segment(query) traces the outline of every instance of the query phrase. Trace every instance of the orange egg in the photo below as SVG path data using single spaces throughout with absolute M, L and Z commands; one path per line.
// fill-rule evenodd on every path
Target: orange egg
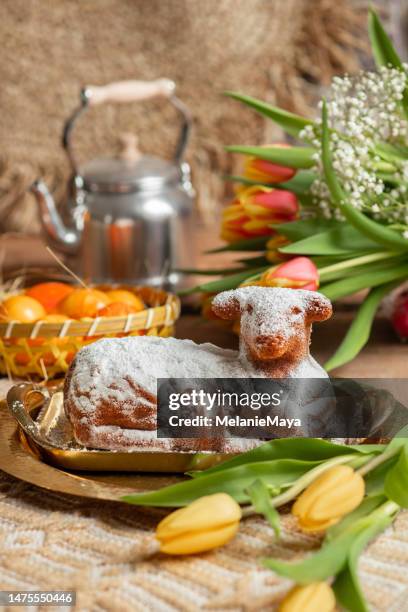
M 16 353 L 14 357 L 14 360 L 17 365 L 23 366 L 27 366 L 30 360 L 30 356 L 26 353 L 22 352 L 20 353 Z
M 25 295 L 16 295 L 8 298 L 1 304 L 0 311 L 0 316 L 3 320 L 23 322 L 24 323 L 30 323 L 35 322 L 40 319 L 43 319 L 46 314 L 45 310 L 42 304 L 33 298 Z
M 48 313 L 55 311 L 58 304 L 60 302 L 68 295 L 74 291 L 74 287 L 64 283 L 56 282 L 45 282 L 33 286 L 25 291 L 25 294 L 35 299 L 40 302 Z
M 138 312 L 140 310 L 129 304 L 120 302 L 114 302 L 109 304 L 103 308 L 98 311 L 98 316 L 114 317 L 115 316 L 124 316 Z
M 44 322 L 53 323 L 60 323 L 69 320 L 69 317 L 65 315 L 61 314 L 48 314 L 42 319 Z
M 77 319 L 85 317 L 95 317 L 100 309 L 107 305 L 111 302 L 110 298 L 100 290 L 89 288 L 78 288 L 73 291 L 59 304 L 58 309 L 60 313 L 65 315 L 70 318 Z
M 135 309 L 131 312 L 137 312 L 145 309 L 145 305 L 141 299 L 141 298 L 136 295 L 130 291 L 126 290 L 116 289 L 118 290 L 111 290 L 106 292 L 106 295 L 110 298 L 111 302 L 127 304 Z

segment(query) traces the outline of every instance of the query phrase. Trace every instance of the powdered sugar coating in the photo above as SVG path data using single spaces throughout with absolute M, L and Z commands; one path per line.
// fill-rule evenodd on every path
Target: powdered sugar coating
M 224 318 L 235 319 L 241 316 L 240 351 L 235 351 L 221 348 L 209 343 L 199 345 L 190 340 L 144 336 L 100 340 L 82 349 L 77 355 L 67 376 L 65 388 L 65 408 L 73 425 L 76 438 L 85 445 L 128 450 L 132 447 L 173 448 L 182 441 L 158 440 L 156 434 L 156 387 L 158 378 L 260 378 L 299 377 L 310 378 L 326 376 L 324 371 L 309 354 L 311 320 L 325 320 L 331 313 L 331 303 L 319 293 L 281 288 L 246 287 L 219 294 L 214 300 L 215 310 Z M 245 447 L 255 441 L 225 440 L 225 447 Z M 197 441 L 190 441 L 191 447 L 197 449 Z
M 299 377 L 308 378 L 326 376 L 325 372 L 309 354 L 311 321 L 316 320 L 326 320 L 332 313 L 330 301 L 318 292 L 297 289 L 248 286 L 218 294 L 213 301 L 213 310 L 225 319 L 240 319 L 240 360 L 252 365 L 257 353 L 262 353 L 262 346 L 274 345 L 281 359 L 272 359 L 266 375 L 272 377 Z M 286 364 L 286 368 L 279 368 L 279 361 Z M 258 371 L 261 366 L 257 363 Z
M 231 300 L 239 301 L 241 316 L 241 329 L 254 335 L 271 335 L 280 334 L 287 338 L 292 334 L 294 326 L 299 322 L 303 324 L 312 298 L 317 295 L 324 299 L 322 295 L 315 292 L 305 290 L 273 287 L 248 286 L 218 294 L 212 302 L 216 306 L 228 308 Z
M 255 370 L 251 373 L 240 361 L 236 351 L 221 348 L 209 343 L 199 345 L 190 340 L 178 340 L 174 338 L 163 338 L 151 336 L 101 339 L 78 352 L 75 362 L 75 385 L 70 385 L 67 390 L 68 394 L 75 389 L 77 393 L 76 399 L 83 410 L 93 411 L 95 405 L 103 393 L 108 400 L 120 403 L 124 412 L 134 399 L 135 386 L 145 388 L 152 396 L 156 394 L 157 378 L 211 378 L 261 376 Z M 120 385 L 115 385 L 115 381 L 121 381 Z

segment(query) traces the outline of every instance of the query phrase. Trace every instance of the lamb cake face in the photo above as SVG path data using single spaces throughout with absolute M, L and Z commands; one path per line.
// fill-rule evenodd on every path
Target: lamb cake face
M 72 426 L 76 440 L 85 447 L 114 450 L 176 450 L 235 452 L 246 450 L 255 445 L 256 441 L 233 439 L 158 439 L 156 429 L 156 415 L 157 405 L 156 390 L 157 378 L 287 378 L 291 377 L 312 378 L 327 377 L 326 373 L 309 354 L 311 323 L 329 318 L 332 312 L 330 301 L 317 292 L 280 288 L 246 287 L 218 294 L 213 301 L 213 310 L 220 317 L 231 320 L 241 318 L 240 347 L 238 351 L 223 349 L 211 344 L 197 344 L 189 340 L 143 336 L 100 340 L 85 347 L 77 354 L 66 377 L 64 391 L 64 407 Z

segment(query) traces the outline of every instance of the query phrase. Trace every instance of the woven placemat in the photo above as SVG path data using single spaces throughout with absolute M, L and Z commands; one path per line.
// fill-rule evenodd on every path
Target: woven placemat
M 0 589 L 44 590 L 75 589 L 77 593 L 77 610 L 105 610 L 170 612 L 180 610 L 187 612 L 199 610 L 232 611 L 273 610 L 291 585 L 290 581 L 279 578 L 272 572 L 262 567 L 260 559 L 271 556 L 287 559 L 296 558 L 319 546 L 319 538 L 298 532 L 291 514 L 283 515 L 283 536 L 277 542 L 272 530 L 262 518 L 254 517 L 244 520 L 236 538 L 226 546 L 213 552 L 186 558 L 172 558 L 161 555 L 151 556 L 153 531 L 156 524 L 166 513 L 161 509 L 137 508 L 125 505 L 78 498 L 44 491 L 0 473 Z M 360 560 L 360 574 L 366 595 L 372 611 L 400 612 L 408 609 L 408 512 L 403 512 L 389 529 L 371 544 Z
M 271 556 L 284 559 L 298 559 L 320 545 L 320 537 L 299 532 L 292 514 L 282 515 L 282 537 L 277 541 L 270 526 L 260 517 L 250 517 L 242 521 L 239 533 L 232 542 L 216 551 L 184 558 L 174 558 L 158 554 L 152 556 L 154 528 L 167 511 L 156 508 L 144 508 L 50 492 L 18 480 L 0 471 L 0 590 L 75 590 L 77 594 L 77 609 L 83 611 L 107 610 L 114 611 L 190 612 L 201 610 L 247 612 L 267 609 L 273 611 L 293 583 L 262 567 L 261 559 Z M 373 612 L 408 612 L 408 510 L 400 513 L 392 526 L 372 543 L 361 557 L 359 571 L 366 597 Z M 11 383 L 0 378 L 0 397 L 4 397 Z

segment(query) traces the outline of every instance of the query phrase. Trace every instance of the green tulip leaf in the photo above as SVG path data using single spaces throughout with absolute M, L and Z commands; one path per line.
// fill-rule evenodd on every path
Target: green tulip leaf
M 336 577 L 333 587 L 337 599 L 344 607 L 352 612 L 368 612 L 369 610 L 358 579 L 357 569 L 359 556 L 369 541 L 385 529 L 392 521 L 392 517 L 387 516 L 376 520 L 355 537 L 349 548 L 346 563 L 343 569 Z
M 391 40 L 385 30 L 378 16 L 372 8 L 369 13 L 368 27 L 368 31 L 374 58 L 375 61 L 378 67 L 385 66 L 391 66 L 401 71 L 405 71 L 403 64 Z M 408 118 L 408 91 L 406 87 L 403 95 L 402 106 L 405 114 Z
M 280 537 L 280 518 L 279 513 L 273 506 L 271 502 L 271 497 L 268 488 L 262 480 L 258 479 L 247 488 L 247 490 L 250 500 L 256 512 L 263 515 L 273 529 L 277 537 Z
M 396 463 L 398 457 L 394 457 L 381 464 L 376 468 L 371 471 L 365 476 L 366 488 L 366 495 L 369 496 L 384 495 L 385 484 L 385 479 L 389 469 Z
M 310 187 L 317 176 L 312 172 L 307 170 L 299 170 L 293 178 L 285 182 L 280 183 L 272 182 L 271 183 L 252 180 L 243 176 L 227 175 L 224 176 L 225 179 L 233 182 L 237 182 L 247 186 L 265 186 L 284 190 L 288 190 L 299 196 L 309 193 Z
M 238 259 L 237 261 L 241 264 L 252 269 L 252 268 L 257 267 L 265 266 L 270 264 L 266 258 L 265 256 L 260 255 L 258 256 L 253 257 Z
M 236 265 L 234 268 L 213 269 L 213 268 L 206 269 L 184 268 L 176 268 L 175 271 L 184 274 L 193 274 L 199 276 L 215 276 L 235 274 L 245 272 L 245 267 L 238 268 Z M 262 263 L 267 263 L 266 259 L 262 257 Z
M 347 515 L 338 523 L 329 528 L 326 534 L 326 540 L 329 541 L 339 536 L 344 531 L 348 529 L 358 520 L 368 515 L 386 501 L 385 495 L 381 494 L 367 495 L 359 506 L 353 511 Z
M 393 271 L 396 265 L 401 263 L 401 258 L 394 253 L 386 252 L 365 253 L 360 252 L 354 257 L 348 257 L 345 253 L 335 266 L 329 263 L 327 267 L 319 267 L 320 284 L 327 286 L 327 284 L 336 281 L 359 276 L 369 273 L 385 272 L 387 270 Z M 397 286 L 402 281 L 396 281 Z
M 384 490 L 387 497 L 404 508 L 408 508 L 408 450 L 406 444 L 401 450 L 397 461 L 393 467 L 389 470 L 385 478 L 385 483 Z
M 251 238 L 240 240 L 218 248 L 207 251 L 206 250 L 206 254 L 215 254 L 223 252 L 234 251 L 261 251 L 265 250 L 267 241 L 272 237 L 270 236 L 263 236 L 261 237 Z
M 325 580 L 337 574 L 344 566 L 347 560 L 348 551 L 356 536 L 357 528 L 342 533 L 333 541 L 325 542 L 317 552 L 298 562 L 288 562 L 275 559 L 265 559 L 263 563 L 265 566 L 274 571 L 279 575 L 290 579 L 300 584 L 307 584 L 312 582 Z
M 361 445 L 349 446 L 337 444 L 322 439 L 310 438 L 282 438 L 269 441 L 251 450 L 230 459 L 201 472 L 197 471 L 189 474 L 196 478 L 201 478 L 209 474 L 220 473 L 226 470 L 247 464 L 284 459 L 290 459 L 321 462 L 337 456 L 350 454 L 350 452 L 356 452 L 360 454 L 364 454 L 379 453 L 385 448 L 384 445 Z
M 374 317 L 383 298 L 395 287 L 395 282 L 383 285 L 371 290 L 360 306 L 342 342 L 334 354 L 326 363 L 324 367 L 328 371 L 341 366 L 355 358 L 368 341 Z
M 369 36 L 375 61 L 378 67 L 385 66 L 391 66 L 401 71 L 405 71 L 403 64 L 391 40 L 385 30 L 378 16 L 372 8 L 369 13 L 368 28 Z M 408 116 L 408 91 L 406 87 L 403 96 L 402 105 L 405 115 Z
M 265 461 L 242 465 L 217 473 L 209 473 L 201 477 L 174 484 L 157 491 L 137 494 L 131 494 L 121 498 L 124 501 L 135 505 L 173 507 L 183 507 L 201 496 L 222 492 L 229 494 L 239 503 L 249 502 L 249 497 L 246 491 L 253 481 L 259 478 L 267 485 L 272 487 L 289 486 L 304 474 L 318 465 L 320 461 L 311 461 L 288 459 L 279 459 L 274 461 Z
M 309 193 L 310 188 L 316 177 L 315 173 L 311 171 L 305 170 L 299 170 L 293 178 L 288 181 L 277 184 L 275 186 L 283 189 L 291 191 L 297 195 L 300 195 Z
M 389 143 L 377 143 L 374 148 L 374 152 L 380 156 L 383 159 L 389 162 L 398 162 L 403 161 L 405 162 L 408 157 L 408 147 L 400 145 L 393 145 Z
M 303 219 L 286 223 L 271 225 L 277 232 L 292 241 L 299 241 L 320 233 L 326 231 L 343 226 L 344 224 L 333 220 L 329 220 L 318 218 L 314 219 Z
M 258 147 L 235 145 L 225 147 L 227 151 L 254 156 L 262 159 L 294 168 L 307 169 L 312 167 L 315 162 L 313 158 L 316 151 L 310 147 L 284 147 L 272 146 Z
M 401 281 L 408 277 L 408 262 L 404 262 L 399 265 L 394 265 L 390 268 L 388 265 L 383 268 L 374 270 L 372 264 L 370 267 L 371 271 L 349 277 L 330 283 L 326 284 L 320 288 L 320 292 L 333 301 L 337 300 L 348 295 L 355 293 L 363 289 L 377 286 L 400 279 Z
M 374 10 L 370 9 L 369 15 L 368 28 L 369 36 L 375 61 L 378 67 L 390 65 L 401 70 L 403 70 L 402 62 L 391 41 L 384 29 L 378 16 Z
M 378 244 L 365 236 L 353 227 L 342 223 L 340 226 L 308 237 L 304 239 L 288 245 L 281 248 L 280 251 L 284 253 L 306 255 L 341 255 L 348 252 L 352 252 L 357 250 L 360 254 L 363 252 L 378 251 Z
M 307 119 L 251 97 L 236 92 L 226 91 L 225 94 L 230 97 L 245 104 L 273 121 L 282 128 L 285 132 L 294 137 L 297 137 L 304 128 L 309 125 L 314 125 L 313 121 Z
M 243 282 L 251 277 L 268 269 L 269 266 L 264 266 L 259 268 L 247 269 L 245 271 L 234 274 L 227 275 L 221 279 L 198 285 L 194 288 L 178 292 L 182 295 L 195 292 L 216 293 L 226 290 L 234 289 L 240 285 Z
M 344 569 L 349 561 L 349 554 L 355 544 L 355 555 L 358 555 L 367 543 L 371 539 L 392 522 L 393 516 L 381 514 L 381 505 L 374 512 L 355 521 L 347 528 L 331 539 L 326 539 L 320 549 L 315 553 L 310 555 L 305 559 L 299 562 L 288 562 L 272 559 L 266 559 L 263 564 L 280 575 L 291 579 L 298 583 L 303 584 L 325 580 L 336 575 Z
M 406 446 L 408 446 L 408 425 L 403 427 L 400 431 L 397 432 L 393 438 L 389 443 L 386 448 L 387 451 L 401 449 Z

